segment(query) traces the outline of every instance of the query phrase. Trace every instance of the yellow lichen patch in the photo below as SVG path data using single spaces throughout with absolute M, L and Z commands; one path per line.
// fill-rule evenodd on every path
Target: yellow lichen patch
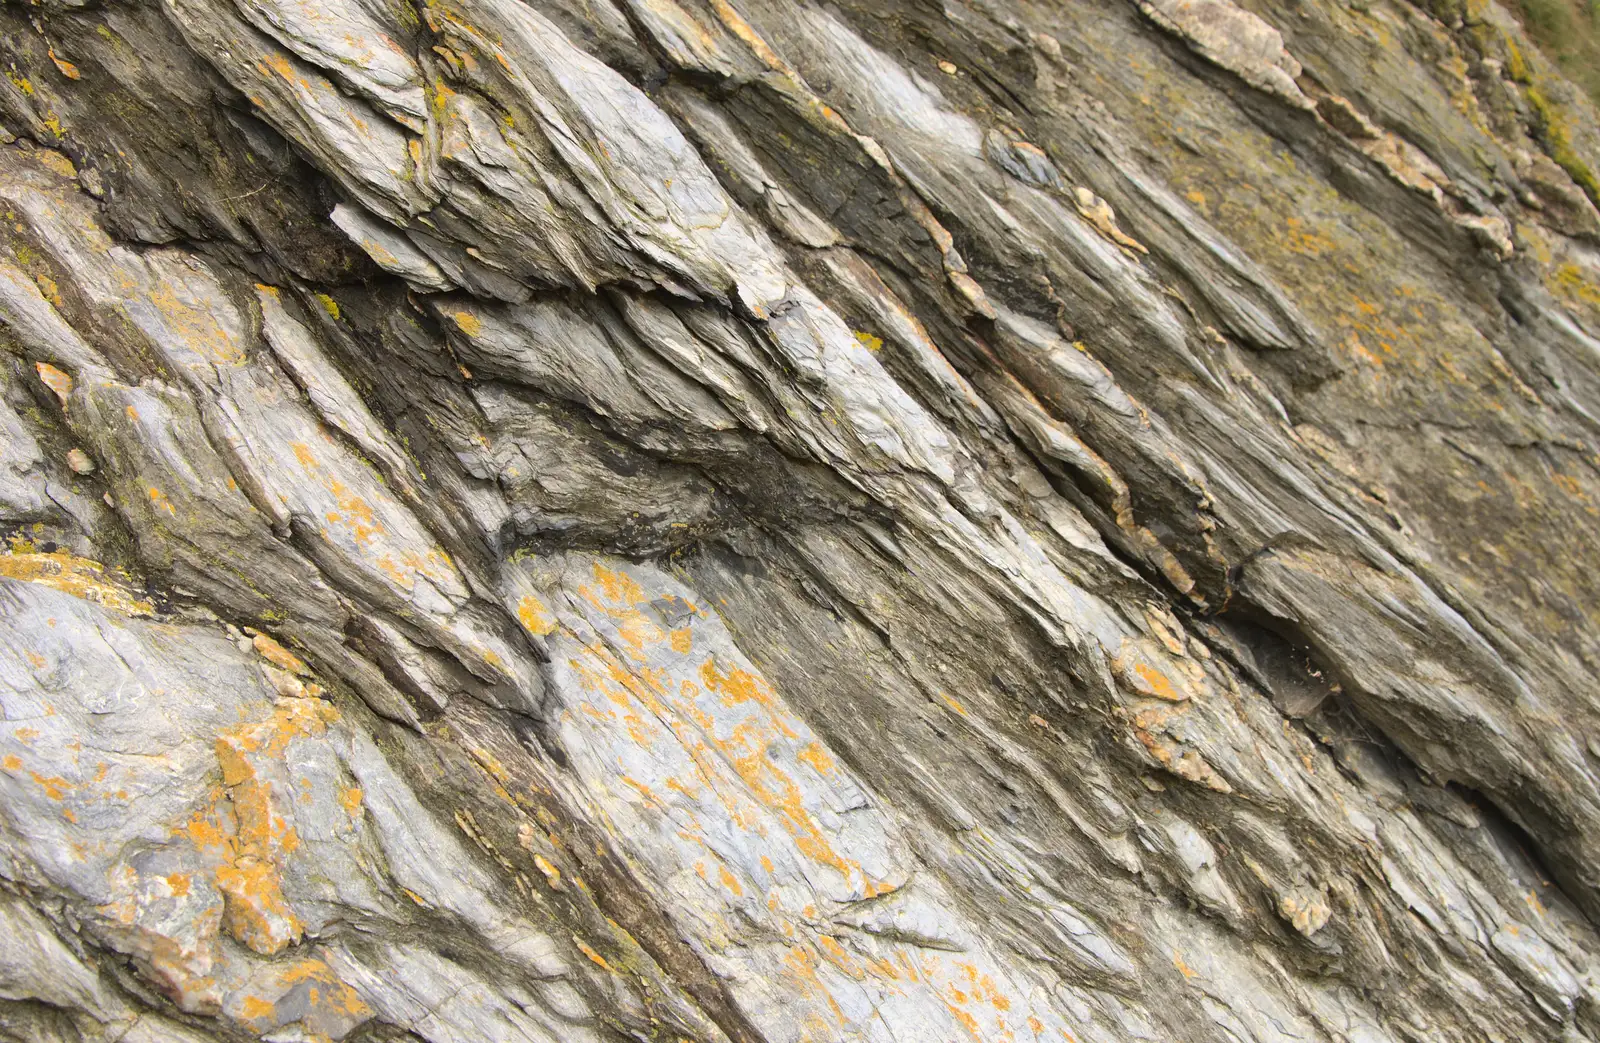
M 1321 232 L 1310 229 L 1298 218 L 1286 218 L 1283 222 L 1283 245 L 1286 250 L 1311 258 L 1318 258 L 1339 249 L 1339 245 Z
M 231 820 L 228 824 L 229 830 L 223 827 L 222 810 L 214 806 L 210 811 L 197 810 L 191 815 L 190 819 L 173 829 L 173 835 L 187 838 L 197 850 L 204 852 L 226 852 L 229 843 Z M 216 796 L 220 799 L 222 795 L 220 791 Z
M 333 319 L 338 320 L 341 318 L 341 310 L 339 304 L 331 297 L 322 293 L 316 293 L 315 297 L 326 313 Z
M 856 340 L 870 351 L 875 353 L 881 350 L 883 346 L 882 339 L 869 333 L 862 331 L 852 331 Z
M 363 792 L 360 787 L 349 787 L 340 790 L 339 799 L 341 806 L 353 817 L 361 814 L 363 799 Z
M 455 312 L 452 317 L 458 329 L 468 337 L 474 337 L 480 334 L 482 329 L 482 321 L 471 313 L 463 310 Z
M 273 717 L 266 721 L 244 727 L 224 735 L 223 739 L 243 753 L 258 753 L 275 758 L 280 758 L 290 740 L 301 737 L 317 738 L 325 734 L 328 725 L 340 720 L 338 712 L 329 702 L 311 698 L 281 699 L 275 704 Z
M 47 388 L 53 392 L 64 408 L 74 388 L 74 381 L 70 375 L 51 364 L 39 362 L 35 367 L 40 380 Z
M 534 595 L 524 595 L 517 604 L 517 615 L 520 622 L 529 632 L 539 636 L 545 636 L 553 632 L 556 627 L 555 619 L 546 606 Z
M 420 553 L 412 547 L 417 541 L 426 539 L 425 534 L 410 534 L 405 531 L 403 510 L 381 486 L 382 478 L 368 470 L 364 476 L 379 484 L 366 489 L 378 503 L 371 503 L 339 478 L 338 461 L 323 465 L 306 442 L 290 442 L 289 447 L 299 465 L 310 475 L 318 479 L 333 501 L 333 509 L 324 510 L 323 519 L 348 537 L 366 564 L 381 574 L 396 587 L 408 593 L 416 589 L 418 575 L 446 590 L 459 587 L 460 579 L 447 555 L 435 545 Z M 323 538 L 333 540 L 337 532 L 324 526 L 320 531 Z M 354 461 L 356 467 L 369 468 L 369 464 L 358 458 Z M 397 552 L 392 548 L 395 541 L 405 544 Z M 403 527 L 398 535 L 391 529 L 391 524 Z
M 39 149 L 34 157 L 39 164 L 49 170 L 65 178 L 73 178 L 77 176 L 77 169 L 69 157 L 55 149 Z M 60 305 L 59 301 L 51 302 Z
M 788 738 L 797 737 L 765 681 L 735 666 L 721 673 L 711 658 L 702 664 L 699 675 L 709 691 L 719 692 L 726 707 L 755 702 L 768 713 L 733 724 L 711 716 L 694 703 L 699 690 L 687 680 L 676 692 L 653 670 L 634 675 L 598 644 L 585 648 L 585 658 L 572 661 L 586 687 L 600 691 L 622 708 L 641 703 L 653 718 L 667 725 L 722 801 L 731 820 L 745 828 L 757 827 L 750 810 L 712 781 L 726 770 L 716 767 L 717 760 L 732 768 L 753 800 L 774 814 L 802 856 L 835 870 L 847 880 L 858 874 L 867 890 L 876 894 L 875 885 L 863 875 L 858 864 L 840 856 L 803 802 L 803 791 L 769 754 L 774 728 L 787 729 Z M 643 784 L 625 777 L 654 807 L 665 807 Z M 619 595 L 633 593 L 627 584 L 618 583 L 614 589 Z M 756 723 L 764 719 L 770 723 L 764 728 Z
M 45 585 L 126 615 L 153 617 L 155 610 L 150 602 L 135 597 L 125 580 L 97 562 L 75 556 L 63 551 L 47 553 L 0 553 L 0 576 L 22 581 Z
M 1547 285 L 1558 295 L 1574 302 L 1579 302 L 1600 310 L 1600 285 L 1594 277 L 1574 263 L 1564 263 L 1554 267 L 1546 281 Z
M 270 71 L 275 73 L 287 83 L 298 87 L 307 92 L 311 92 L 313 88 L 311 81 L 299 74 L 287 57 L 281 54 L 274 53 L 267 56 L 257 63 L 258 70 L 265 74 Z
M 825 867 L 858 893 L 869 898 L 898 886 L 871 878 L 842 841 L 812 810 L 829 803 L 818 778 L 838 772 L 830 754 L 806 730 L 763 676 L 726 653 L 694 651 L 716 641 L 708 628 L 689 642 L 655 622 L 668 605 L 700 614 L 680 596 L 645 589 L 628 569 L 596 565 L 592 582 L 579 585 L 574 605 L 610 636 L 581 645 L 568 659 L 583 691 L 594 694 L 570 708 L 569 721 L 600 733 L 600 742 L 624 748 L 676 743 L 686 767 L 643 780 L 617 775 L 630 806 L 703 850 L 697 862 L 684 865 L 726 896 L 746 896 L 759 886 L 740 871 L 746 860 L 725 860 L 723 846 L 709 841 L 699 816 L 704 813 L 746 833 L 765 855 L 761 863 L 768 877 L 803 860 Z M 652 750 L 650 761 L 676 760 L 680 753 Z

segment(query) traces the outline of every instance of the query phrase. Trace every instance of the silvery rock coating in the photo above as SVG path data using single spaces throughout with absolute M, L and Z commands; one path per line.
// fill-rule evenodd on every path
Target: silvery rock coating
M 0 5 L 0 1040 L 33 1043 L 621 1043 L 1500 1043 L 1600 1041 L 1600 128 L 1593 104 L 1492 0 L 34 0 Z

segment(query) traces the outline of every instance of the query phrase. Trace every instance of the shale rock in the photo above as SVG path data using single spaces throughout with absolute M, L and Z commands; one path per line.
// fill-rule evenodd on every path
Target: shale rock
M 241 1040 L 810 1043 L 1600 1041 L 1600 122 L 1494 0 L 1146 0 L 835 0 L 37 0 L 0 6 L 0 839 L 0 1039 L 46 1043 Z

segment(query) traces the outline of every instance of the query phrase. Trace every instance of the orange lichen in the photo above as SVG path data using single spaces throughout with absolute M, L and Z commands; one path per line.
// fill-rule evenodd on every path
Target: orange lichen
M 592 643 L 570 660 L 583 685 L 617 708 L 632 743 L 647 746 L 665 729 L 691 759 L 701 784 L 693 788 L 674 778 L 665 786 L 686 795 L 703 793 L 720 802 L 731 823 L 762 835 L 761 809 L 774 815 L 800 855 L 859 883 L 868 897 L 893 889 L 866 877 L 858 863 L 841 855 L 806 804 L 806 792 L 773 753 L 773 744 L 801 739 L 800 728 L 766 680 L 744 667 L 710 655 L 701 660 L 694 674 L 701 684 L 673 674 L 672 669 L 642 665 L 654 661 L 656 646 L 671 643 L 670 633 L 651 621 L 638 606 L 653 602 L 637 581 L 624 572 L 596 564 L 593 572 L 596 583 L 579 587 L 579 596 L 614 623 L 622 652 L 641 665 L 629 670 L 606 644 Z M 832 768 L 832 760 L 820 744 L 814 743 L 791 755 L 821 773 Z M 665 809 L 666 803 L 641 782 L 624 776 L 619 781 L 640 793 L 654 808 Z M 605 722 L 612 716 L 587 703 L 580 707 L 590 719 Z M 741 712 L 718 714 L 703 704 L 709 694 L 724 708 Z M 728 768 L 743 786 L 729 787 Z M 699 842 L 698 832 L 685 835 Z
M 192 839 L 210 841 L 222 850 L 224 862 L 215 869 L 215 883 L 225 899 L 224 927 L 239 941 L 264 956 L 274 954 L 300 939 L 304 929 L 283 896 L 279 866 L 300 845 L 298 834 L 276 809 L 270 780 L 259 777 L 255 763 L 258 758 L 280 759 L 290 741 L 300 736 L 320 736 L 338 715 L 330 705 L 314 699 L 280 698 L 270 719 L 219 735 L 214 746 L 231 806 L 232 831 L 221 831 L 219 844 L 205 816 L 197 814 L 187 828 Z
M 599 562 L 592 564 L 592 573 L 600 585 L 604 598 L 612 603 L 630 607 L 639 605 L 648 599 L 642 587 L 632 577 L 621 571 L 608 568 Z M 590 602 L 604 609 L 595 598 L 589 597 Z M 607 612 L 615 618 L 623 613 Z
M 565 890 L 565 886 L 560 869 L 542 855 L 535 853 L 533 857 L 535 865 L 545 877 L 548 884 L 552 890 L 561 891 Z
M 605 971 L 614 973 L 614 969 L 608 961 L 598 952 L 582 940 L 575 937 L 574 941 L 581 952 L 592 962 Z
M 30 778 L 44 790 L 45 794 L 50 800 L 59 802 L 63 800 L 67 791 L 76 788 L 74 784 L 59 776 L 45 776 L 36 771 L 28 771 Z
M 240 366 L 247 360 L 245 351 L 232 334 L 218 322 L 211 303 L 186 296 L 182 297 L 166 282 L 156 281 L 144 293 L 145 298 L 158 311 L 177 340 L 197 356 L 215 365 Z
M 834 771 L 835 765 L 834 760 L 827 750 L 820 742 L 812 741 L 800 750 L 797 754 L 797 759 L 810 765 L 820 774 L 828 774 Z
M 0 576 L 22 581 L 41 584 L 127 615 L 152 617 L 156 611 L 150 602 L 136 598 L 128 588 L 124 579 L 97 562 L 62 551 L 47 553 L 15 552 L 0 555 Z
M 709 691 L 721 694 L 723 705 L 730 707 L 753 701 L 766 710 L 771 722 L 780 734 L 788 738 L 798 738 L 798 732 L 785 720 L 786 714 L 779 706 L 776 694 L 763 678 L 736 666 L 730 666 L 723 673 L 718 672 L 715 657 L 705 659 L 699 671 L 699 678 Z
M 251 1021 L 274 1019 L 276 1010 L 275 1004 L 255 996 L 246 996 L 240 1003 L 240 1014 L 243 1019 Z
M 40 380 L 57 398 L 64 408 L 74 388 L 74 382 L 72 377 L 64 371 L 48 363 L 38 362 L 35 367 Z
M 1134 665 L 1133 671 L 1138 680 L 1138 686 L 1141 692 L 1166 700 L 1175 702 L 1187 700 L 1188 696 L 1174 688 L 1170 680 L 1163 674 L 1148 665 L 1141 663 Z
M 251 981 L 252 989 L 249 993 L 236 993 L 226 1001 L 226 1008 L 233 1017 L 249 1024 L 255 1032 L 265 1033 L 288 1020 L 298 1021 L 302 1031 L 296 1038 L 327 1040 L 331 1034 L 341 1035 L 356 1024 L 372 1016 L 373 1012 L 357 992 L 339 977 L 328 964 L 319 959 L 309 958 L 276 965 L 276 975 L 258 974 Z M 292 994 L 293 1000 L 284 1003 Z
M 545 605 L 537 598 L 532 595 L 524 595 L 518 603 L 517 610 L 518 619 L 529 632 L 539 636 L 545 636 L 553 632 L 556 626 L 556 621 Z
M 176 509 L 168 496 L 161 489 L 151 485 L 147 490 L 147 494 L 151 502 L 156 508 L 165 510 L 170 516 L 176 516 Z
M 331 523 L 343 525 L 358 544 L 370 544 L 376 537 L 385 534 L 383 526 L 376 521 L 372 506 L 336 478 L 328 476 L 327 486 L 340 510 L 327 512 L 326 519 Z
M 311 672 L 305 662 L 287 650 L 283 645 L 267 634 L 258 631 L 248 630 L 255 651 L 273 665 L 292 674 L 303 677 L 311 676 Z
M 61 73 L 70 80 L 79 80 L 81 74 L 76 66 L 71 62 L 59 57 L 54 50 L 53 45 L 47 48 L 48 56 Z
M 42 296 L 53 305 L 59 308 L 64 304 L 61 296 L 58 283 L 49 276 L 41 273 L 36 275 L 34 281 Z M 70 160 L 66 166 L 71 169 Z

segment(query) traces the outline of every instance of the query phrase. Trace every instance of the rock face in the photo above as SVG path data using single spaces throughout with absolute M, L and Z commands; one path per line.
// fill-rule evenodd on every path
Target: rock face
M 28 1041 L 923 1043 L 1600 1041 L 1600 136 L 1595 111 L 1491 0 L 339 0 L 37 0 L 0 6 L 0 521 L 0 1039 Z

